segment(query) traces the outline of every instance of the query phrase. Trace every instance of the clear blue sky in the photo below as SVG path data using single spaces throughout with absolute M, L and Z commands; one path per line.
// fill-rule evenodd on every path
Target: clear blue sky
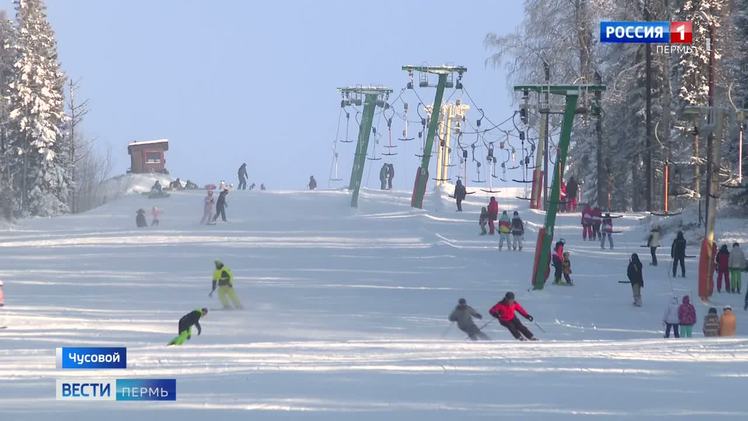
M 506 118 L 512 112 L 504 72 L 484 64 L 489 54 L 482 42 L 487 32 L 508 33 L 521 22 L 522 2 L 490 0 L 461 2 L 434 0 L 323 1 L 93 0 L 47 0 L 49 18 L 57 35 L 61 62 L 68 76 L 81 82 L 80 97 L 89 98 L 91 109 L 83 128 L 87 135 L 112 150 L 115 174 L 123 173 L 129 165 L 126 143 L 136 139 L 170 138 L 167 166 L 173 175 L 205 183 L 224 178 L 235 181 L 237 166 L 247 161 L 251 181 L 264 182 L 271 188 L 301 188 L 313 173 L 322 186 L 327 186 L 340 99 L 335 87 L 364 83 L 384 84 L 399 92 L 407 81 L 407 74 L 399 69 L 404 64 L 461 64 L 469 68 L 463 79 L 467 90 L 494 121 Z M 395 188 L 410 188 L 418 160 L 414 143 L 395 156 Z M 348 179 L 354 144 L 340 146 L 342 177 Z M 368 161 L 376 165 L 368 181 L 374 187 L 382 161 Z M 432 102 L 434 88 L 419 90 L 422 99 Z M 11 17 L 15 14 L 10 0 L 0 1 Z M 417 102 L 412 91 L 404 94 L 413 109 Z M 395 135 L 401 130 L 401 123 L 394 121 Z

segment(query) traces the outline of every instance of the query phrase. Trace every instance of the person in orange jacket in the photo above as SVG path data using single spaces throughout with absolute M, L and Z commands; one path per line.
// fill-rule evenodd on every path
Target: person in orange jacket
M 724 307 L 722 316 L 720 318 L 719 336 L 735 336 L 736 330 L 736 318 L 730 305 Z

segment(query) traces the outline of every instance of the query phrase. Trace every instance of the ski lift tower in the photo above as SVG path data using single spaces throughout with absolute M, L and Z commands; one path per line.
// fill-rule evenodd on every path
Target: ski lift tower
M 449 65 L 433 66 L 424 65 L 422 66 L 404 65 L 401 70 L 407 71 L 411 79 L 407 87 L 413 89 L 413 72 L 420 72 L 419 83 L 419 87 L 429 87 L 427 74 L 433 74 L 438 75 L 435 98 L 432 105 L 431 114 L 428 131 L 424 147 L 421 165 L 417 171 L 411 201 L 411 206 L 417 208 L 422 208 L 429 174 L 429 166 L 437 127 L 439 123 L 441 107 L 445 88 L 449 85 L 455 86 L 454 79 L 454 74 L 457 73 L 457 88 L 461 88 L 461 79 L 463 74 L 467 71 L 466 67 Z
M 525 98 L 530 91 L 542 95 L 546 94 L 555 95 L 561 95 L 565 97 L 565 103 L 560 137 L 558 147 L 557 165 L 564 165 L 567 157 L 574 117 L 579 112 L 589 112 L 594 113 L 600 111 L 599 94 L 592 98 L 588 94 L 602 92 L 607 88 L 603 85 L 594 85 L 583 84 L 579 85 L 524 85 L 514 86 L 514 90 L 523 92 Z M 539 230 L 536 246 L 533 270 L 531 282 L 534 289 L 542 289 L 544 285 L 550 270 L 551 245 L 554 234 L 556 216 L 559 206 L 561 175 L 563 171 L 557 169 L 554 173 L 551 185 L 551 196 L 547 207 L 544 227 Z M 581 95 L 584 102 L 582 107 L 578 109 L 577 104 Z
M 377 106 L 384 108 L 390 107 L 387 102 L 392 89 L 379 86 L 353 86 L 349 87 L 337 88 L 342 97 L 341 106 L 347 106 L 352 105 L 359 106 L 363 105 L 363 109 L 362 116 L 349 186 L 352 193 L 351 207 L 357 207 L 360 190 L 366 159 L 375 110 Z

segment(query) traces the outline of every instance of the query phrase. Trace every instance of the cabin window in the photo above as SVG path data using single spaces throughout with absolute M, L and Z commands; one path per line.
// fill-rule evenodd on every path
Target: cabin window
M 145 162 L 148 164 L 157 164 L 161 163 L 161 153 L 159 152 L 146 152 L 146 158 Z

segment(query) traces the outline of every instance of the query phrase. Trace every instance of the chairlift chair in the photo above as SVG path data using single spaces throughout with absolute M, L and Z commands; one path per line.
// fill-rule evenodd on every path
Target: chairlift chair
M 404 115 L 403 113 L 404 124 L 402 133 L 402 137 L 397 140 L 404 141 L 409 141 L 414 140 L 414 137 L 408 137 L 408 128 L 409 124 L 408 117 L 408 110 L 409 108 L 408 103 L 404 102 Z

